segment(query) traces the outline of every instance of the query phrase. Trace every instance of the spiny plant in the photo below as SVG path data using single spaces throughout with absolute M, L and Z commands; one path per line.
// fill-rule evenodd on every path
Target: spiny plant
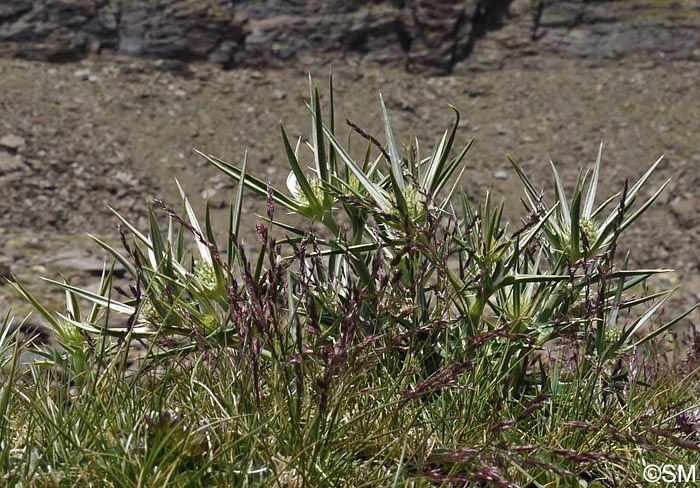
M 574 480 L 592 487 L 638 480 L 642 472 L 623 465 L 653 451 L 651 462 L 698 449 L 697 441 L 673 431 L 668 422 L 678 410 L 647 412 L 663 396 L 645 384 L 643 349 L 689 314 L 656 323 L 673 290 L 637 296 L 641 283 L 664 269 L 629 269 L 630 257 L 617 250 L 620 234 L 638 220 L 669 182 L 636 205 L 659 160 L 637 182 L 596 206 L 602 147 L 591 173 L 580 173 L 570 201 L 554 165 L 554 202 L 549 205 L 516 161 L 511 161 L 525 188 L 525 217 L 510 231 L 490 192 L 479 206 L 457 193 L 472 140 L 455 150 L 459 115 L 426 157 L 415 139 L 400 152 L 382 99 L 386 145 L 349 120 L 350 129 L 368 143 L 363 159 L 357 161 L 336 136 L 331 79 L 328 117 L 324 116 L 319 89 L 310 81 L 311 136 L 308 144 L 292 143 L 282 125 L 282 140 L 290 169 L 286 190 L 272 187 L 249 173 L 247 153 L 240 168 L 200 151 L 201 156 L 240 184 L 231 204 L 229 226 L 223 237 L 212 227 L 209 208 L 201 225 L 183 189 L 179 212 L 160 200 L 148 206 L 149 229 L 142 232 L 120 214 L 123 250 L 94 238 L 129 273 L 129 290 L 112 286 L 112 269 L 106 269 L 97 292 L 48 279 L 67 293 L 67 312 L 52 315 L 21 283 L 13 283 L 56 333 L 61 350 L 44 352 L 45 363 L 31 365 L 35 396 L 44 395 L 51 402 L 35 405 L 17 396 L 18 414 L 4 422 L 39 419 L 40 429 L 24 435 L 22 443 L 39 451 L 31 476 L 43 477 L 49 466 L 67 480 L 91 479 L 90 462 L 102 466 L 112 484 L 177 483 L 284 486 L 430 486 L 434 484 L 492 483 L 497 486 L 552 486 Z M 249 257 L 241 244 L 241 215 L 245 189 L 267 199 L 267 211 L 256 228 L 260 247 L 256 258 Z M 137 340 L 147 347 L 135 370 L 126 367 L 129 348 Z M 46 364 L 64 371 L 64 381 L 40 383 Z M 306 222 L 296 226 L 278 218 L 280 208 Z M 81 429 L 61 430 L 60 415 L 75 420 Z M 107 436 L 84 425 L 95 420 Z M 57 449 L 46 445 L 53 438 L 62 439 Z M 85 469 L 70 471 L 71 462 Z

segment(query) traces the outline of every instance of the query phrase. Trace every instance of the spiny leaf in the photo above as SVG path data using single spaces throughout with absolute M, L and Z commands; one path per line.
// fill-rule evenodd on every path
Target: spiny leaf
M 211 164 L 221 171 L 237 181 L 241 182 L 248 188 L 260 196 L 266 196 L 268 191 L 267 184 L 261 180 L 247 173 L 245 178 L 242 178 L 242 173 L 240 169 L 218 158 L 206 154 L 194 148 L 196 153 L 203 157 Z M 273 189 L 272 196 L 275 203 L 280 205 L 289 210 L 295 212 L 302 213 L 304 210 L 289 197 L 277 190 Z
M 583 216 L 588 219 L 591 219 L 593 211 L 593 207 L 596 194 L 602 157 L 602 152 L 603 144 L 601 143 L 599 147 L 599 150 L 591 181 L 589 185 L 583 210 Z
M 382 96 L 380 95 L 380 100 L 384 121 L 385 132 L 387 139 L 387 146 L 390 158 L 390 163 L 391 171 L 398 187 L 397 190 L 403 192 L 405 189 L 405 184 L 403 180 L 403 173 L 401 167 L 401 160 L 396 147 L 387 109 Z
M 283 125 L 280 125 L 281 130 L 288 161 L 299 185 L 311 208 L 313 211 L 318 212 L 322 207 L 318 199 L 310 185 L 305 175 L 303 170 L 299 164 L 297 157 L 291 147 Z
M 552 168 L 554 175 L 555 183 L 555 187 L 557 194 L 557 201 L 559 202 L 561 209 L 561 215 L 564 219 L 565 224 L 570 228 L 571 224 L 570 212 L 566 196 L 564 187 L 557 170 L 552 160 L 550 160 L 550 164 Z
M 349 155 L 329 130 L 324 126 L 324 131 L 331 144 L 335 149 L 342 162 L 350 169 L 377 204 L 383 212 L 388 213 L 391 211 L 391 204 L 381 191 L 355 163 Z

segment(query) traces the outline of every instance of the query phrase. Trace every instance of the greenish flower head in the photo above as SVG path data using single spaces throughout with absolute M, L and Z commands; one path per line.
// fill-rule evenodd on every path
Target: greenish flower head
M 71 345 L 75 346 L 80 345 L 86 341 L 86 337 L 77 326 L 69 322 L 65 321 L 61 321 L 59 330 L 56 331 L 67 346 Z
M 220 327 L 220 322 L 218 317 L 212 314 L 208 314 L 202 316 L 199 320 L 198 328 L 200 333 L 206 337 L 207 336 L 217 331 Z
M 151 321 L 156 320 L 159 315 L 157 309 L 153 303 L 148 297 L 144 297 L 140 304 L 139 318 L 139 322 L 146 323 Z
M 196 260 L 194 266 L 194 278 L 201 286 L 206 291 L 216 291 L 218 284 L 216 273 L 213 265 L 207 261 L 201 260 Z
M 311 203 L 307 197 L 293 172 L 291 172 L 287 178 L 287 186 L 291 195 L 296 202 L 303 207 L 310 207 Z M 317 177 L 309 177 L 307 179 L 313 195 L 320 203 L 324 201 L 325 192 L 321 180 Z
M 622 336 L 622 330 L 617 327 L 606 329 L 605 334 L 605 340 L 607 344 L 612 344 L 618 342 Z
M 423 219 L 426 214 L 426 205 L 425 198 L 414 184 L 407 184 L 403 192 L 403 196 L 405 201 L 408 212 L 408 215 L 413 222 L 417 222 Z M 399 217 L 398 206 L 394 196 L 392 199 L 395 209 L 395 215 Z
M 359 179 L 353 174 L 351 174 L 348 179 L 348 181 L 346 184 L 352 192 L 362 195 L 365 195 L 367 192 L 365 188 Z
M 593 220 L 582 217 L 579 222 L 579 237 L 575 247 L 579 249 L 579 252 L 583 252 L 584 246 L 585 241 L 589 249 L 594 247 L 598 238 L 598 231 L 599 233 L 598 225 Z M 565 253 L 570 253 L 572 241 L 571 229 L 566 228 L 563 232 L 563 239 L 561 244 Z
M 586 218 L 582 218 L 579 223 L 581 231 L 585 236 L 589 246 L 593 246 L 597 239 L 599 230 L 597 224 L 592 220 Z

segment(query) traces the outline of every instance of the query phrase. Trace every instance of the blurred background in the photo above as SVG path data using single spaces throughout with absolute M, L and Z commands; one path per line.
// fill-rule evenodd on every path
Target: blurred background
M 674 304 L 681 308 L 700 300 L 700 258 L 697 252 L 700 218 L 700 0 L 375 0 L 371 1 L 307 0 L 1 0 L 0 17 L 0 276 L 16 275 L 32 289 L 57 305 L 63 297 L 43 286 L 37 276 L 66 277 L 83 286 L 98 281 L 104 255 L 86 235 L 87 231 L 115 242 L 118 237 L 112 207 L 146 231 L 145 204 L 155 196 L 178 208 L 177 177 L 201 216 L 208 199 L 219 223 L 226 214 L 236 186 L 193 152 L 193 147 L 239 165 L 247 147 L 251 173 L 283 189 L 288 170 L 278 127 L 281 120 L 291 137 L 309 135 L 308 76 L 311 72 L 326 97 L 329 69 L 334 73 L 337 133 L 350 133 L 346 117 L 383 142 L 378 94 L 382 92 L 401 142 L 417 136 L 427 154 L 454 118 L 448 102 L 462 113 L 458 143 L 478 138 L 468 157 L 463 189 L 476 202 L 491 188 L 497 200 L 508 200 L 508 216 L 514 220 L 523 215 L 519 201 L 522 192 L 506 154 L 520 162 L 539 187 L 553 191 L 549 159 L 556 163 L 563 178 L 573 187 L 579 169 L 593 166 L 600 142 L 604 142 L 601 199 L 621 190 L 627 177 L 633 182 L 662 155 L 666 156 L 648 189 L 649 195 L 670 176 L 674 179 L 658 203 L 625 238 L 636 265 L 675 268 L 658 285 L 684 284 Z M 245 200 L 244 243 L 255 247 L 254 224 L 266 203 L 249 195 Z M 26 309 L 7 285 L 0 284 L 0 311 Z M 353 140 L 360 152 L 366 145 L 356 135 Z

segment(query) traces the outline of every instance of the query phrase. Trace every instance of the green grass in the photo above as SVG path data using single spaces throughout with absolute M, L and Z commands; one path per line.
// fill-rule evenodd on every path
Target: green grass
M 656 362 L 659 340 L 688 313 L 669 319 L 661 313 L 673 290 L 641 294 L 645 280 L 663 269 L 631 270 L 629 255 L 617 246 L 619 236 L 641 216 L 665 187 L 641 194 L 658 161 L 637 181 L 602 203 L 595 202 L 602 157 L 600 152 L 591 173 L 581 172 L 572 195 L 566 195 L 555 167 L 552 195 L 538 191 L 515 160 L 512 166 L 525 187 L 523 221 L 509 225 L 501 220 L 503 209 L 487 194 L 479 205 L 456 193 L 470 143 L 455 149 L 460 114 L 428 156 L 421 155 L 417 140 L 400 152 L 383 102 L 386 145 L 352 123 L 353 132 L 368 143 L 365 157 L 356 161 L 336 137 L 331 84 L 329 110 L 323 113 L 318 89 L 310 83 L 311 134 L 308 145 L 291 141 L 281 129 L 291 171 L 287 189 L 270 188 L 247 171 L 247 155 L 240 167 L 202 153 L 209 162 L 239 182 L 228 229 L 213 229 L 207 214 L 200 224 L 183 191 L 180 211 L 158 201 L 149 206 L 150 228 L 139 230 L 118 214 L 123 231 L 122 250 L 95 238 L 130 274 L 130 289 L 115 288 L 107 270 L 97 291 L 52 281 L 66 292 L 66 312 L 52 314 L 19 282 L 12 283 L 56 334 L 57 348 L 39 350 L 10 331 L 13 320 L 8 314 L 2 328 L 3 383 L 0 392 L 0 471 L 7 486 L 574 486 L 627 486 L 641 481 L 644 463 L 696 463 L 700 448 L 697 403 L 699 346 L 662 372 Z M 247 256 L 239 244 L 241 208 L 246 189 L 268 198 L 268 211 L 256 229 L 260 244 L 258 256 Z M 306 219 L 308 226 L 294 227 L 277 218 L 289 211 Z M 20 362 L 21 353 L 32 350 L 43 361 Z M 147 351 L 134 363 L 130 351 L 140 342 Z

